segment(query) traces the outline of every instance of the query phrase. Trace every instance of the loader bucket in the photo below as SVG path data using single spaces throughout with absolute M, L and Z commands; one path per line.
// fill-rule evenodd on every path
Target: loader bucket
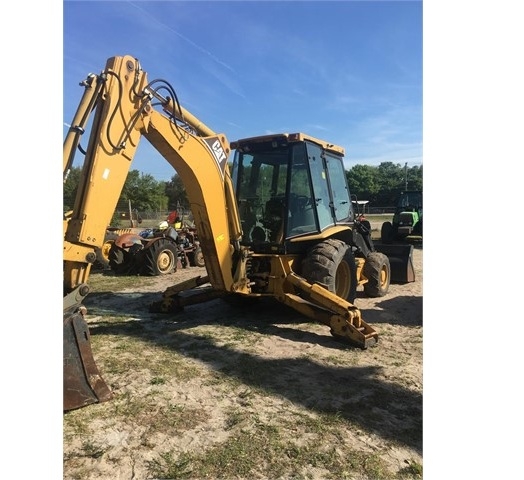
M 63 410 L 67 411 L 80 408 L 90 404 L 103 402 L 112 399 L 112 394 L 99 372 L 93 357 L 90 342 L 90 336 L 88 327 L 80 310 L 76 308 L 75 310 L 64 311 L 63 340 L 63 380 L 64 384 L 63 399 Z
M 375 244 L 375 250 L 386 255 L 390 261 L 391 271 L 391 283 L 407 283 L 415 281 L 415 274 L 413 262 L 413 245 L 405 244 Z

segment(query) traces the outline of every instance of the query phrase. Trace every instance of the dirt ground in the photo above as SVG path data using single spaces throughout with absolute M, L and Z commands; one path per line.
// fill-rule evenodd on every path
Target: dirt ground
M 178 381 L 174 379 L 154 386 L 156 394 L 175 403 L 205 411 L 207 416 L 195 426 L 173 436 L 158 429 L 152 433 L 147 424 L 138 420 L 123 424 L 113 422 L 107 412 L 109 402 L 66 414 L 64 422 L 64 478 L 121 479 L 148 479 L 147 463 L 159 453 L 171 450 L 189 452 L 201 451 L 227 437 L 229 431 L 224 426 L 225 411 L 241 404 L 246 392 L 260 385 L 274 393 L 269 396 L 250 395 L 245 408 L 263 418 L 299 411 L 318 414 L 326 411 L 334 408 L 343 411 L 349 402 L 362 405 L 368 414 L 346 414 L 353 426 L 345 431 L 343 440 L 352 450 L 376 454 L 388 465 L 393 477 L 410 462 L 422 463 L 422 346 L 423 252 L 421 246 L 412 252 L 417 281 L 406 284 L 392 284 L 388 294 L 381 298 L 368 298 L 359 290 L 356 303 L 362 312 L 363 319 L 379 332 L 379 344 L 366 350 L 347 349 L 334 340 L 326 326 L 305 321 L 298 313 L 273 304 L 253 310 L 237 310 L 219 299 L 186 308 L 176 321 L 170 318 L 147 323 L 150 337 L 159 334 L 177 338 L 176 349 L 198 368 L 232 372 L 239 383 L 228 390 L 209 381 L 205 374 Z M 106 314 L 148 322 L 153 317 L 146 312 L 148 304 L 173 283 L 205 273 L 205 269 L 194 268 L 176 271 L 176 276 L 154 277 L 146 286 L 121 291 L 116 295 L 106 292 L 96 292 L 86 298 L 94 352 L 100 370 L 117 397 L 142 397 L 152 393 L 153 383 L 143 371 L 117 371 L 109 367 L 110 348 L 95 340 L 108 333 L 101 322 Z M 255 360 L 260 371 L 278 366 L 277 374 L 267 379 L 262 376 L 254 380 L 238 366 Z M 354 382 L 357 387 L 348 399 L 348 393 L 336 394 L 339 382 Z M 104 454 L 92 456 L 85 454 L 87 441 L 104 447 Z M 87 414 L 99 419 L 86 431 L 80 432 L 78 425 Z M 304 478 L 326 478 L 313 468 L 304 472 Z M 389 396 L 392 400 L 387 409 L 374 395 Z M 232 329 L 244 339 L 236 342 Z M 371 420 L 370 410 L 381 420 Z M 144 358 L 154 353 L 143 350 Z M 400 433 L 408 430 L 416 432 L 409 435 Z M 248 334 L 258 335 L 254 341 Z

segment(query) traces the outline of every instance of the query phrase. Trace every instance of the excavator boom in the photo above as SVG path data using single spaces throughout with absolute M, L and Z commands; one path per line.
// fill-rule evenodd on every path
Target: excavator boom
M 230 290 L 233 284 L 232 243 L 241 236 L 232 184 L 227 167 L 229 145 L 224 135 L 219 135 L 178 105 L 174 91 L 168 85 L 163 87 L 173 94 L 165 98 L 152 87 L 160 81 L 149 82 L 138 61 L 130 56 L 109 58 L 102 74 L 90 76 L 82 83 L 85 91 L 64 143 L 64 182 L 73 163 L 74 155 L 93 112 L 94 116 L 73 211 L 64 223 L 64 408 L 68 410 L 98 401 L 109 399 L 108 390 L 97 369 L 92 356 L 82 301 L 89 292 L 88 280 L 91 268 L 96 258 L 95 249 L 101 246 L 141 138 L 149 140 L 179 174 L 184 184 L 193 186 L 187 190 L 190 205 L 198 231 L 210 281 L 219 289 Z M 153 108 L 153 102 L 160 103 L 164 114 Z

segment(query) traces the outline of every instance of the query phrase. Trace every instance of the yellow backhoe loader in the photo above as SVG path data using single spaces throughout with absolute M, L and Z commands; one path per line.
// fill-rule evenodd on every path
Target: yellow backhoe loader
M 354 302 L 359 284 L 369 296 L 381 296 L 387 293 L 391 279 L 390 258 L 374 248 L 368 225 L 355 219 L 343 164 L 344 148 L 302 133 L 268 135 L 238 140 L 230 144 L 224 134 L 217 134 L 182 107 L 172 86 L 164 80 L 149 80 L 137 59 L 131 56 L 116 56 L 108 59 L 101 74 L 90 74 L 82 83 L 84 92 L 64 142 L 64 182 L 73 163 L 76 150 L 86 153 L 73 211 L 64 220 L 64 412 L 108 400 L 113 396 L 97 367 L 91 350 L 89 330 L 85 320 L 86 310 L 82 303 L 89 291 L 88 278 L 122 189 L 141 138 L 145 137 L 181 177 L 186 191 L 204 258 L 207 274 L 168 288 L 150 308 L 156 312 L 175 312 L 187 305 L 222 296 L 231 299 L 271 297 L 328 326 L 333 337 L 364 349 L 376 343 L 379 335 L 363 318 Z M 80 147 L 80 141 L 91 121 L 87 148 Z M 407 271 L 413 268 L 410 257 L 405 263 Z

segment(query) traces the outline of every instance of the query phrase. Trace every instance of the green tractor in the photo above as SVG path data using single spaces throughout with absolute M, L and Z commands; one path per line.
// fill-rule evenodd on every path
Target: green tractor
M 382 224 L 381 231 L 381 241 L 385 244 L 404 240 L 408 237 L 422 237 L 422 191 L 408 191 L 402 192 L 398 200 L 392 222 L 387 221 Z

